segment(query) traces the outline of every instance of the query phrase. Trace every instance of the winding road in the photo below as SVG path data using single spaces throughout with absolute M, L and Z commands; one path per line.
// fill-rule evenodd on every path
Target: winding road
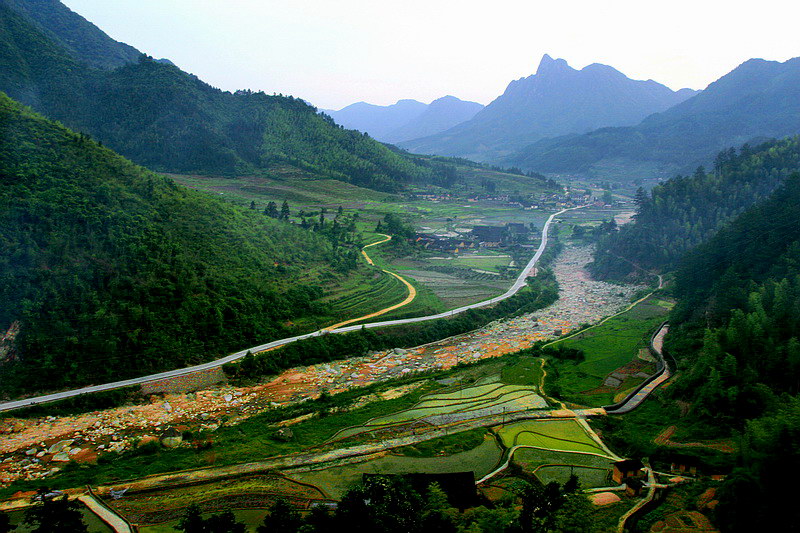
M 587 206 L 579 206 L 563 209 L 550 215 L 543 227 L 540 245 L 534 255 L 522 270 L 520 274 L 508 290 L 501 295 L 484 301 L 471 304 L 448 311 L 432 315 L 374 322 L 332 328 L 324 328 L 310 333 L 282 339 L 245 349 L 213 361 L 197 365 L 120 381 L 86 387 L 18 400 L 0 403 L 0 412 L 61 400 L 81 395 L 139 385 L 150 382 L 187 375 L 219 367 L 242 358 L 249 352 L 256 353 L 272 349 L 301 340 L 321 335 L 353 332 L 365 328 L 378 328 L 423 322 L 445 318 L 474 309 L 490 306 L 509 298 L 525 287 L 530 273 L 545 251 L 548 241 L 548 230 L 554 219 L 558 216 L 568 211 L 582 208 Z M 362 321 L 364 317 L 355 320 Z

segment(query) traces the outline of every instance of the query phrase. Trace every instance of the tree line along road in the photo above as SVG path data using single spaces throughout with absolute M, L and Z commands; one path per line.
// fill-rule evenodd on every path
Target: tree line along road
M 353 332 L 365 328 L 378 328 L 423 322 L 445 318 L 474 309 L 493 305 L 514 295 L 526 285 L 529 274 L 541 257 L 547 245 L 549 228 L 555 218 L 565 212 L 586 207 L 585 205 L 561 210 L 549 216 L 543 227 L 540 245 L 509 289 L 501 295 L 487 300 L 471 304 L 437 314 L 418 317 L 373 322 L 330 329 L 325 328 L 309 333 L 274 341 L 240 351 L 207 363 L 124 380 L 74 389 L 66 391 L 0 403 L 0 412 L 66 399 L 77 396 L 139 385 L 149 382 L 183 376 L 215 368 L 242 358 L 249 352 L 256 353 L 272 349 L 301 340 L 325 334 L 335 334 Z

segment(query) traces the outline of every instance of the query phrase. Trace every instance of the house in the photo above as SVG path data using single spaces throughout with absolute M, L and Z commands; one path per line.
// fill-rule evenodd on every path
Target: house
M 625 480 L 626 487 L 625 492 L 628 497 L 636 497 L 640 495 L 644 486 L 644 484 L 642 480 L 635 478 L 631 478 Z
M 613 467 L 612 478 L 615 483 L 621 484 L 628 479 L 641 479 L 645 477 L 644 466 L 640 460 L 632 459 L 626 459 L 615 462 Z
M 693 476 L 698 474 L 698 467 L 701 465 L 698 459 L 692 456 L 676 454 L 671 457 L 671 464 L 670 471 L 674 473 L 686 474 Z
M 471 236 L 483 246 L 488 247 L 494 247 L 498 246 L 503 242 L 505 235 L 505 228 L 498 226 L 476 226 L 472 229 Z

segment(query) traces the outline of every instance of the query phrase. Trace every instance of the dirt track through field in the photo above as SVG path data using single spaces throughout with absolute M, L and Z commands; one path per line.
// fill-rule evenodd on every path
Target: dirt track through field
M 401 302 L 372 313 L 356 318 L 347 320 L 328 327 L 327 330 L 333 330 L 351 324 L 374 318 L 380 316 L 397 309 L 405 306 L 412 302 L 416 297 L 417 293 L 416 289 L 405 279 L 396 273 L 383 269 L 382 270 L 384 273 L 393 276 L 406 286 L 408 293 L 407 297 Z M 366 249 L 389 241 L 392 237 L 388 235 L 384 235 L 384 239 L 367 245 L 363 247 L 361 253 L 369 265 L 376 266 L 367 253 Z
M 723 441 L 713 442 L 686 442 L 688 443 L 670 441 L 677 429 L 674 425 L 663 430 L 659 435 L 654 438 L 654 443 L 658 445 L 676 448 L 704 448 L 713 449 L 725 453 L 735 453 L 735 446 L 730 442 Z

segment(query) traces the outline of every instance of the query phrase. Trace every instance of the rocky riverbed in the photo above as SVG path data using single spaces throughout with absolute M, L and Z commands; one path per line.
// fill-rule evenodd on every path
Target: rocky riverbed
M 231 424 L 268 409 L 314 398 L 323 392 L 334 393 L 421 371 L 449 368 L 459 363 L 495 357 L 526 348 L 538 340 L 556 338 L 585 323 L 593 323 L 624 308 L 639 286 L 620 286 L 591 280 L 583 267 L 591 260 L 591 249 L 569 247 L 560 254 L 553 266 L 560 288 L 560 298 L 555 304 L 534 313 L 492 323 L 476 331 L 412 349 L 396 349 L 373 353 L 363 357 L 287 370 L 268 382 L 250 387 L 217 386 L 195 392 L 152 396 L 150 403 L 100 411 L 75 416 L 28 419 L 8 418 L 0 421 L 0 484 L 6 485 L 15 480 L 48 477 L 70 462 L 94 462 L 100 454 L 126 450 L 157 440 L 167 446 L 180 446 L 180 432 L 201 430 L 214 431 L 223 423 Z

